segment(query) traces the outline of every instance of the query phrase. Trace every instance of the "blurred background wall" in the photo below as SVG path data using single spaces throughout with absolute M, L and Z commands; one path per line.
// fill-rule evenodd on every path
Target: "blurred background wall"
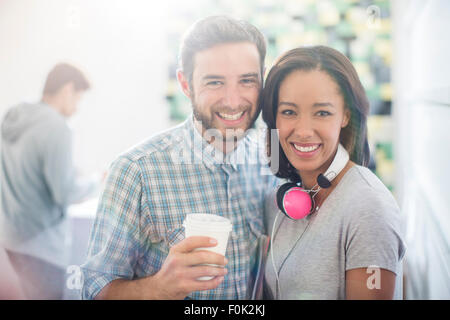
M 405 273 L 405 296 L 410 299 L 450 299 L 450 201 L 448 183 L 450 176 L 448 165 L 450 161 L 450 42 L 447 37 L 450 30 L 450 1 L 435 1 L 393 1 L 393 15 L 394 27 L 393 40 L 395 57 L 393 65 L 394 102 L 393 106 L 395 158 L 396 176 L 395 182 L 397 199 L 401 207 L 405 220 L 406 241 L 408 246 Z
M 165 23 L 165 2 L 98 0 L 93 1 L 51 0 L 0 0 L 0 116 L 11 106 L 22 101 L 38 102 L 40 98 L 46 76 L 52 67 L 60 61 L 67 61 L 80 67 L 88 75 L 93 87 L 82 100 L 79 111 L 70 121 L 74 131 L 75 159 L 82 172 L 90 173 L 95 170 L 105 170 L 110 162 L 120 153 L 152 134 L 167 127 L 169 123 L 168 112 L 164 98 L 167 75 L 166 68 L 167 47 L 163 31 Z

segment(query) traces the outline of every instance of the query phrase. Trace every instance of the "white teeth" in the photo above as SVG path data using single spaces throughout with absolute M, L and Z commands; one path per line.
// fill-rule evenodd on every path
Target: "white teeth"
M 301 147 L 295 144 L 293 144 L 296 150 L 300 151 L 301 152 L 310 152 L 315 150 L 320 146 L 318 145 L 307 147 Z
M 232 115 L 221 113 L 219 113 L 219 116 L 224 119 L 227 120 L 236 120 L 240 118 L 242 117 L 240 116 L 242 116 L 244 112 L 242 112 Z

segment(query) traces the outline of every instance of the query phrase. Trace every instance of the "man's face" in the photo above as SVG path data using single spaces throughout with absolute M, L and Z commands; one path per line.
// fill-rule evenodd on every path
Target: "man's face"
M 84 91 L 75 91 L 72 96 L 68 103 L 66 111 L 68 116 L 72 116 L 73 115 L 77 112 L 78 108 L 78 105 L 81 99 L 83 92 Z
M 258 98 L 261 88 L 261 73 L 259 52 L 254 44 L 247 42 L 221 44 L 197 53 L 194 58 L 194 68 L 189 93 L 192 102 L 194 117 L 202 123 L 203 129 L 218 129 L 224 138 L 232 139 L 242 137 L 242 133 L 252 126 L 259 113 Z
M 62 111 L 63 115 L 67 117 L 71 117 L 73 115 L 77 112 L 77 108 L 84 91 L 78 90 L 76 90 L 73 84 L 74 83 L 68 83 L 63 87 L 61 92 L 62 96 L 63 104 Z

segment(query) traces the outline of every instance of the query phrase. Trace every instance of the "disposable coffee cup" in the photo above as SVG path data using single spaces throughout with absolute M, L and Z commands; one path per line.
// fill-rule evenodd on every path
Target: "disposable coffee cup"
M 217 240 L 217 245 L 213 247 L 198 248 L 195 250 L 205 250 L 217 253 L 225 256 L 229 235 L 232 229 L 232 225 L 229 219 L 213 214 L 202 214 L 187 214 L 183 224 L 185 231 L 185 238 L 193 236 L 205 236 L 213 238 Z M 210 280 L 214 277 L 208 276 L 198 278 L 198 280 Z M 218 265 L 211 265 L 214 266 Z

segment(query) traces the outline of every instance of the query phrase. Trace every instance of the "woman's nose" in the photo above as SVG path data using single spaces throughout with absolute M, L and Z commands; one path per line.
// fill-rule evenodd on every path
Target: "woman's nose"
M 304 140 L 312 137 L 314 132 L 311 120 L 306 117 L 298 117 L 300 118 L 296 121 L 294 131 L 294 135 L 298 138 Z

